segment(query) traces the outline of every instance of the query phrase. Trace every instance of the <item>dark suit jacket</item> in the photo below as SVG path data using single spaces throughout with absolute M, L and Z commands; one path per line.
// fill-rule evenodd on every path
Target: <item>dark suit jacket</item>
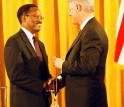
M 108 40 L 105 32 L 98 22 L 97 22 L 95 18 L 92 18 L 86 25 L 79 33 L 77 37 L 72 45 L 69 50 L 66 56 L 66 59 L 62 66 L 62 72 L 63 82 L 65 82 L 66 90 L 66 107 L 107 107 L 106 89 L 105 88 L 104 82 L 105 70 L 105 66 L 108 49 Z
M 42 64 L 39 60 L 32 46 L 24 32 L 21 30 L 14 35 L 10 37 L 6 43 L 4 52 L 4 56 L 5 64 L 8 76 L 10 80 L 11 89 L 10 90 L 11 98 L 10 96 L 11 102 L 11 107 L 49 107 L 50 100 L 51 102 L 51 97 L 50 93 L 46 93 L 44 89 L 43 88 L 43 82 L 52 76 L 49 74 L 48 65 L 48 60 L 44 45 L 43 44 L 43 43 L 39 41 L 40 48 L 42 52 L 44 62 Z

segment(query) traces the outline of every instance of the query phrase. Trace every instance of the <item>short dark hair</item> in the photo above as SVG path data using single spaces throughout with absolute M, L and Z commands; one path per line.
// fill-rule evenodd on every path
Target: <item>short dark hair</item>
M 24 5 L 23 5 L 18 9 L 17 14 L 18 19 L 21 24 L 22 22 L 21 17 L 24 13 L 27 14 L 29 12 L 30 8 L 35 7 L 39 8 L 38 7 L 38 6 L 34 4 L 26 4 Z

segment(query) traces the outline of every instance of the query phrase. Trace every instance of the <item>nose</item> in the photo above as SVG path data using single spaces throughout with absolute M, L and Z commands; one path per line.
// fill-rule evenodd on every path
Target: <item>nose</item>
M 41 16 L 36 16 L 36 19 L 40 21 L 42 21 L 44 18 Z
M 39 16 L 38 19 L 43 20 L 44 18 L 45 17 Z

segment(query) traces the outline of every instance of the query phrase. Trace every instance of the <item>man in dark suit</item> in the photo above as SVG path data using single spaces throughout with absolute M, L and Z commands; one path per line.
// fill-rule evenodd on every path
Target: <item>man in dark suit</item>
M 18 19 L 21 25 L 21 29 L 15 34 L 8 39 L 5 46 L 4 55 L 5 64 L 7 72 L 10 82 L 10 100 L 11 98 L 10 105 L 12 107 L 50 107 L 51 99 L 51 95 L 47 90 L 47 83 L 51 76 L 49 73 L 48 64 L 48 58 L 45 49 L 44 44 L 40 41 L 36 39 L 35 35 L 40 29 L 42 23 L 42 19 L 43 19 L 40 11 L 36 5 L 32 4 L 28 4 L 21 6 L 18 11 L 17 14 Z M 33 43 L 34 41 L 35 40 L 31 39 L 35 37 L 36 42 L 37 46 Z
M 105 84 L 104 85 L 105 69 L 106 60 L 108 49 L 108 39 L 106 34 L 104 30 L 93 15 L 94 9 L 94 0 L 69 0 L 70 15 L 74 24 L 76 24 L 80 25 L 80 30 L 76 38 L 70 48 L 66 56 L 65 61 L 60 58 L 54 57 L 53 60 L 54 66 L 62 71 L 61 75 L 57 77 L 66 87 L 66 107 L 107 107 L 107 98 Z

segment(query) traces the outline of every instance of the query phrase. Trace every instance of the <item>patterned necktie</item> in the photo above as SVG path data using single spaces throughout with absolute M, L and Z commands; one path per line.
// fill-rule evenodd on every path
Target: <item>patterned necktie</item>
M 42 61 L 42 54 L 39 47 L 38 40 L 34 35 L 33 40 L 33 41 L 36 53 L 40 61 Z

